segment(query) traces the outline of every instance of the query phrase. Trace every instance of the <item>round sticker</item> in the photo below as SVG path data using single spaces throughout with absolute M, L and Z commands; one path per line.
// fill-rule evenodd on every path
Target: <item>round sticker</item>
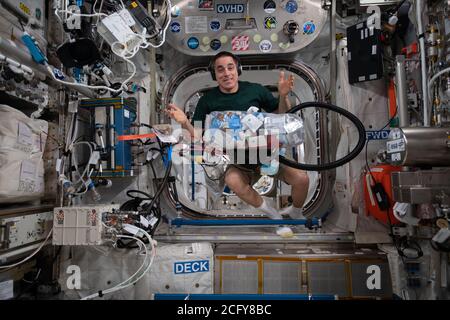
M 273 33 L 270 38 L 271 38 L 271 41 L 274 42 L 278 42 L 278 35 L 275 33 Z
M 265 0 L 264 7 L 264 11 L 267 13 L 273 13 L 276 9 L 276 5 L 274 1 L 272 0 L 267 0 L 266 2 Z
M 256 43 L 258 43 L 262 40 L 261 35 L 257 34 L 255 34 L 253 38 L 253 41 Z
M 188 47 L 191 49 L 197 49 L 199 45 L 199 40 L 195 37 L 190 37 L 187 42 Z
M 179 33 L 181 31 L 181 27 L 180 23 L 176 22 L 172 22 L 170 26 L 171 32 L 175 33 Z
M 304 23 L 303 28 L 303 33 L 306 34 L 310 35 L 310 34 L 314 33 L 315 29 L 315 24 L 313 22 L 309 21 L 309 22 Z
M 173 6 L 171 10 L 171 15 L 172 17 L 176 17 L 180 16 L 181 12 L 181 10 L 179 6 Z
M 213 31 L 219 31 L 221 26 L 220 21 L 216 20 L 212 20 L 210 23 L 210 29 Z
M 210 39 L 210 38 L 206 36 L 202 38 L 202 43 L 205 45 L 209 45 L 211 40 Z
M 279 47 L 282 49 L 288 49 L 290 46 L 290 42 L 286 42 L 288 43 L 279 43 Z
M 286 6 L 285 8 L 287 12 L 291 13 L 291 14 L 296 12 L 298 8 L 298 6 L 297 2 L 293 0 L 289 0 L 286 4 Z
M 269 16 L 264 18 L 264 28 L 267 29 L 275 29 L 277 25 L 277 22 L 276 17 L 272 16 Z
M 267 53 L 271 51 L 272 49 L 272 43 L 268 40 L 264 40 L 260 42 L 259 46 L 260 50 L 264 53 Z
M 217 39 L 213 39 L 210 43 L 210 46 L 212 50 L 218 50 L 221 46 L 221 41 Z
M 223 45 L 224 44 L 228 42 L 228 37 L 225 35 L 224 35 L 220 37 L 220 41 Z

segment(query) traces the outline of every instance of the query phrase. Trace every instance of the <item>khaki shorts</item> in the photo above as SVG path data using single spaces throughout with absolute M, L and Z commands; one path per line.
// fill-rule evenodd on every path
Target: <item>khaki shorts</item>
M 243 165 L 229 164 L 226 169 L 225 174 L 222 176 L 224 177 L 226 176 L 226 172 L 231 168 L 235 168 L 239 170 L 245 175 L 249 178 L 250 185 L 253 186 L 262 176 L 260 173 L 260 165 Z M 273 176 L 271 176 L 271 177 L 279 179 L 282 175 L 281 174 L 283 170 L 286 166 L 284 164 L 280 163 L 279 164 L 279 169 L 277 173 Z

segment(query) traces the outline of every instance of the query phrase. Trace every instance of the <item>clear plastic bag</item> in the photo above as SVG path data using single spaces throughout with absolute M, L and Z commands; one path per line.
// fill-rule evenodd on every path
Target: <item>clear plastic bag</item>
M 230 154 L 237 150 L 245 149 L 247 152 L 257 149 L 267 151 L 271 158 L 258 159 L 263 168 L 262 172 L 266 174 L 273 175 L 277 173 L 278 169 L 277 160 L 280 148 L 293 147 L 297 146 L 303 143 L 304 139 L 304 126 L 303 121 L 298 115 L 292 114 L 276 114 L 259 112 L 251 107 L 248 112 L 236 111 L 215 111 L 209 114 L 206 119 L 205 126 L 204 142 L 206 147 L 204 153 L 225 154 Z M 208 155 L 203 155 L 206 160 Z

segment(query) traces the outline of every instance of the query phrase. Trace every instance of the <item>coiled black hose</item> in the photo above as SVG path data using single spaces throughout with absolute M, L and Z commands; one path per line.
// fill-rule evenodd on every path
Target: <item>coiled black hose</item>
M 363 149 L 365 144 L 366 138 L 366 133 L 365 128 L 362 122 L 353 114 L 346 110 L 331 104 L 320 102 L 307 102 L 298 105 L 290 109 L 287 113 L 295 113 L 301 110 L 308 108 L 322 108 L 336 112 L 340 114 L 348 119 L 356 126 L 359 135 L 359 139 L 357 144 L 355 148 L 348 154 L 344 157 L 335 161 L 329 163 L 313 165 L 314 164 L 305 164 L 299 163 L 293 160 L 290 160 L 280 155 L 280 162 L 288 166 L 299 169 L 309 171 L 320 171 L 332 169 L 341 166 L 355 158 Z

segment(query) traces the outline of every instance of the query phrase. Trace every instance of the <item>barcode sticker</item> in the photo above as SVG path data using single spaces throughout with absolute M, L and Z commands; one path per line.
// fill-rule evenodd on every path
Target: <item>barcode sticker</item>
M 23 180 L 35 180 L 36 171 L 36 167 L 35 163 L 32 162 L 27 160 L 23 160 L 21 165 L 20 178 L 18 179 Z
M 405 151 L 405 143 L 403 139 L 395 139 L 397 140 L 389 141 L 387 143 L 387 152 L 390 153 Z
M 25 123 L 21 122 L 19 122 L 18 125 L 18 143 L 21 144 L 28 145 L 32 145 L 33 143 L 33 135 L 32 131 Z

